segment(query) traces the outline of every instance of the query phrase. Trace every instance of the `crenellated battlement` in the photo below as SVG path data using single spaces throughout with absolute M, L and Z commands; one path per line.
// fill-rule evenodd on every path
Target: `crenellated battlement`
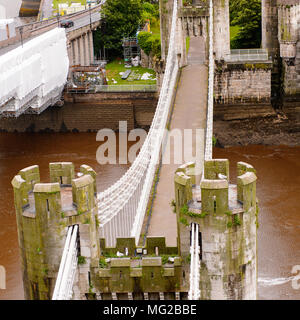
M 134 295 L 133 300 L 137 295 L 141 295 L 142 300 L 144 298 L 143 294 L 154 294 L 165 293 L 167 296 L 173 294 L 175 299 L 175 292 L 183 294 L 187 294 L 187 285 L 188 283 L 182 274 L 182 262 L 179 256 L 177 247 L 167 247 L 165 237 L 148 237 L 146 241 L 146 245 L 138 248 L 135 244 L 135 238 L 117 238 L 115 248 L 105 247 L 105 239 L 100 239 L 101 254 L 98 267 L 92 268 L 92 277 L 91 282 L 95 292 L 102 295 L 117 295 L 130 293 Z
M 203 176 L 200 185 L 193 185 L 192 178 L 194 164 L 190 163 L 179 168 L 175 174 L 175 190 L 177 219 L 179 235 L 178 244 L 183 262 L 190 254 L 190 231 L 192 225 L 197 224 L 199 229 L 200 263 L 200 285 L 201 299 L 256 299 L 256 239 L 257 219 L 256 178 L 255 169 L 250 165 L 241 161 L 237 165 L 237 185 L 231 184 L 229 177 L 229 161 L 225 159 L 205 161 Z
M 256 199 L 256 170 L 250 165 L 241 161 L 237 165 L 237 185 L 235 186 L 229 183 L 229 161 L 224 159 L 205 161 L 204 166 L 204 176 L 199 187 L 193 187 L 195 179 L 193 172 L 195 164 L 191 163 L 181 166 L 176 172 L 175 179 L 176 209 L 178 213 L 182 207 L 188 204 L 193 209 L 198 210 L 199 214 L 210 214 L 208 213 L 224 214 L 230 210 L 241 209 L 248 211 L 251 207 L 255 207 Z
M 66 162 L 49 163 L 50 175 L 50 183 L 40 183 L 40 178 L 39 167 L 36 165 L 23 169 L 16 175 L 12 181 L 16 199 L 16 208 L 25 216 L 35 218 L 38 214 L 45 215 L 50 219 L 53 215 L 57 215 L 57 219 L 78 215 L 88 212 L 95 206 L 96 180 L 96 173 L 92 168 L 84 164 L 80 168 L 79 178 L 75 178 L 74 163 Z
M 183 291 L 183 287 L 187 282 L 182 275 L 181 261 L 181 257 L 173 257 L 171 262 L 159 256 L 155 257 L 142 257 L 141 259 L 119 258 L 112 258 L 106 259 L 107 264 L 101 268 L 93 270 L 93 275 L 92 279 L 95 290 L 103 295 L 107 294 L 110 295 L 116 295 L 132 293 L 133 297 L 141 294 L 141 298 L 144 299 L 146 294 L 157 294 L 158 297 L 160 293 L 162 293 L 172 299 L 175 299 L 175 293 L 187 294 Z
M 135 242 L 135 238 L 116 238 L 116 247 L 107 247 L 105 243 L 105 239 L 100 239 L 101 255 L 103 256 L 116 255 L 118 252 L 127 256 L 136 257 L 140 257 L 150 255 L 174 255 L 178 254 L 178 247 L 166 247 L 166 241 L 165 237 L 147 237 L 146 240 L 145 246 L 136 246 Z
M 79 250 L 89 263 L 93 265 L 99 256 L 99 240 L 97 236 L 97 212 L 95 194 L 95 181 L 96 173 L 91 167 L 84 165 L 80 167 L 79 177 L 75 179 L 74 163 L 68 162 L 49 163 L 50 175 L 50 183 L 41 183 L 39 169 L 37 165 L 23 169 L 12 179 L 12 185 L 14 190 L 19 242 L 23 272 L 25 299 L 50 299 L 52 294 L 66 238 L 67 228 L 75 224 L 79 225 L 80 239 L 80 245 Z

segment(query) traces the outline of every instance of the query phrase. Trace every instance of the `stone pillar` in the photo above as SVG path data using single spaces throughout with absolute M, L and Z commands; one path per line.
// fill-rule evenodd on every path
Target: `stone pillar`
M 84 66 L 84 45 L 83 38 L 82 36 L 78 38 L 78 42 L 79 46 L 78 44 L 79 52 L 79 64 L 82 66 Z
M 73 64 L 73 52 L 72 41 L 69 41 L 67 45 L 68 53 L 69 61 L 71 67 Z
M 85 39 L 86 37 L 86 33 L 85 33 L 81 36 L 82 46 L 82 66 L 86 66 L 87 65 L 86 52 L 86 44 Z
M 220 60 L 225 57 L 225 55 L 230 53 L 230 29 L 229 6 L 229 0 L 214 0 L 214 48 L 215 56 L 216 60 Z
M 86 64 L 88 67 L 91 63 L 90 56 L 89 39 L 89 33 L 86 33 L 84 37 L 85 43 L 85 58 Z
M 72 40 L 71 43 L 72 58 L 71 64 L 74 65 L 76 64 L 75 55 L 75 40 Z
M 89 38 L 89 49 L 90 61 L 92 65 L 94 62 L 94 50 L 93 37 L 93 33 L 91 30 L 88 34 Z
M 75 53 L 76 59 L 75 57 L 76 63 L 74 64 L 79 65 L 80 65 L 80 38 L 78 38 L 73 41 L 75 41 L 74 46 L 75 44 Z
M 274 57 L 278 52 L 279 47 L 278 38 L 278 17 L 277 4 L 277 0 L 262 0 L 262 49 L 268 49 L 269 53 Z

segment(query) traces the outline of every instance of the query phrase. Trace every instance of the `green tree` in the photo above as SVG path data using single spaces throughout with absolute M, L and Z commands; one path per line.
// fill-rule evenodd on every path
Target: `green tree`
M 261 45 L 261 0 L 230 0 L 230 17 L 232 26 L 239 26 L 240 28 L 238 33 L 231 43 L 231 48 L 259 48 Z
M 143 9 L 142 0 L 107 0 L 103 6 L 101 11 L 104 18 L 101 26 L 94 34 L 94 44 L 96 56 L 100 49 L 104 47 L 109 50 L 110 56 L 119 56 L 122 52 L 122 39 L 125 37 L 131 37 L 136 35 L 136 33 L 142 22 L 142 17 Z
M 142 5 L 143 5 L 143 9 L 142 16 L 143 22 L 146 22 L 146 20 L 150 20 L 151 24 L 156 23 L 159 18 L 159 5 L 157 4 L 153 4 L 147 1 L 144 1 Z

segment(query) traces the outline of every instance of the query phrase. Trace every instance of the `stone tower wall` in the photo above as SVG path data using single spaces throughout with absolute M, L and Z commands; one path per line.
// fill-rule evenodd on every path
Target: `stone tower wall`
M 89 166 L 81 166 L 82 177 L 75 179 L 74 166 L 71 162 L 61 162 L 59 163 L 50 163 L 50 183 L 40 183 L 39 167 L 35 165 L 21 170 L 12 181 L 14 192 L 18 234 L 24 285 L 25 299 L 50 300 L 52 296 L 66 238 L 68 226 L 78 224 L 80 235 L 80 255 L 85 256 L 88 264 L 93 264 L 93 258 L 98 261 L 99 251 L 99 240 L 97 234 L 96 225 L 94 193 L 95 173 Z M 77 281 L 88 288 L 88 272 L 80 272 Z
M 192 190 L 192 184 L 191 165 L 184 173 L 182 170 L 176 173 L 175 179 L 176 208 L 178 219 L 179 241 L 180 251 L 183 261 L 189 257 L 191 223 L 197 223 L 199 227 L 201 243 L 200 272 L 200 299 L 228 299 L 232 300 L 245 299 L 256 299 L 257 274 L 256 241 L 257 216 L 256 205 L 256 177 L 254 168 L 246 163 L 238 163 L 238 171 L 237 186 L 229 185 L 229 165 L 228 160 L 205 161 L 204 178 L 201 183 L 201 191 L 196 189 Z M 189 274 L 189 265 L 185 265 L 185 272 Z M 191 195 L 194 191 L 193 201 Z

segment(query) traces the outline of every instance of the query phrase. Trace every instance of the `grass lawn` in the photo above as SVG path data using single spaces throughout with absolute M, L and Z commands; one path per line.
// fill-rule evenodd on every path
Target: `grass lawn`
M 190 46 L 190 37 L 186 37 L 186 53 L 188 53 Z
M 69 7 L 73 1 L 74 4 L 75 2 L 80 3 L 83 5 L 85 5 L 87 1 L 88 0 L 53 0 L 53 9 L 58 9 L 58 4 L 67 3 L 69 4 Z
M 121 77 L 120 72 L 123 72 L 129 69 L 133 71 L 137 74 L 143 75 L 144 73 L 148 73 L 152 75 L 152 79 L 156 79 L 156 74 L 154 70 L 145 68 L 140 67 L 142 66 L 127 68 L 125 68 L 124 63 L 124 61 L 120 59 L 116 59 L 106 65 L 106 76 L 109 81 L 108 82 L 109 85 L 129 85 L 133 84 L 148 85 L 152 85 L 156 84 L 156 80 L 132 80 L 134 81 L 122 80 Z M 118 83 L 114 83 L 112 79 L 113 79 Z

